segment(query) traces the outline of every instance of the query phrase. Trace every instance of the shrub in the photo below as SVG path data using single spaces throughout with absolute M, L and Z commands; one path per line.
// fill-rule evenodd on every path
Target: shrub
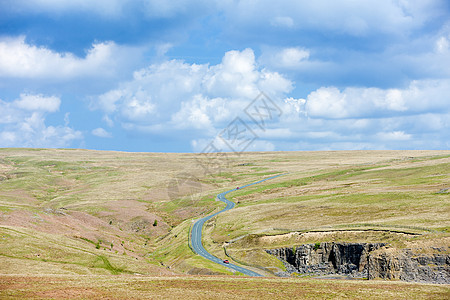
M 320 248 L 320 242 L 316 242 L 314 246 L 314 250 L 316 250 Z

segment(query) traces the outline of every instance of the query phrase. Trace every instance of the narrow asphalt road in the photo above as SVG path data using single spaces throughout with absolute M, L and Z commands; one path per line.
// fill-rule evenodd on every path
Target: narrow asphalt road
M 221 265 L 242 273 L 249 276 L 257 276 L 261 277 L 262 275 L 247 269 L 230 263 L 228 264 L 224 263 L 223 260 L 216 257 L 206 251 L 202 244 L 202 230 L 205 222 L 217 215 L 223 212 L 227 211 L 231 209 L 235 206 L 235 203 L 230 201 L 224 197 L 228 193 L 238 190 L 235 188 L 217 195 L 217 199 L 225 203 L 226 207 L 220 211 L 200 219 L 195 222 L 192 228 L 191 239 L 193 249 L 196 253 L 205 258 Z M 249 184 L 240 187 L 240 189 L 260 183 L 284 175 L 283 173 L 279 175 L 274 176 Z

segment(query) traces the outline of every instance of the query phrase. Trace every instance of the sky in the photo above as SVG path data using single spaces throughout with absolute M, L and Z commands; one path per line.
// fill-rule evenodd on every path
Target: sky
M 442 0 L 303 0 L 287 1 L 242 0 L 0 0 L 0 147 L 73 148 L 143 152 L 216 152 L 320 150 L 440 149 L 450 149 L 450 1 Z

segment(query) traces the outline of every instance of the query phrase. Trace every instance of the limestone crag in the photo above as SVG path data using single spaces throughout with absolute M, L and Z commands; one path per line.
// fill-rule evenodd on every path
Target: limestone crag
M 326 275 L 335 274 L 344 275 L 355 278 L 368 278 L 397 279 L 409 281 L 440 283 L 450 283 L 450 257 L 446 251 L 436 254 L 416 254 L 410 249 L 399 250 L 394 248 L 385 247 L 386 243 L 321 243 L 319 244 L 305 244 L 297 247 L 272 249 L 265 251 L 281 259 L 286 267 L 286 272 L 280 276 L 296 273 L 315 275 Z
M 375 251 L 370 255 L 369 266 L 369 279 L 379 278 L 388 279 L 398 279 L 408 281 L 432 283 L 441 283 L 450 284 L 450 257 L 449 253 L 427 254 L 416 253 L 410 249 L 399 250 L 391 248 L 389 249 L 382 249 L 382 251 Z

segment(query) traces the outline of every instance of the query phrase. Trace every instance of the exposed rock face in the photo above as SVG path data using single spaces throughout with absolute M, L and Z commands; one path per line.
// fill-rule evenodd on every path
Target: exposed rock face
M 392 249 L 380 249 L 383 251 L 376 251 L 370 255 L 369 264 L 369 279 L 379 278 L 390 279 L 398 279 L 408 281 L 450 284 L 450 255 L 444 253 L 427 255 L 413 252 L 412 250 L 408 249 L 399 250 L 390 248 Z
M 269 254 L 274 255 L 282 260 L 285 264 L 288 273 L 319 274 L 317 275 L 334 274 L 345 274 L 354 277 L 367 277 L 367 262 L 369 253 L 374 250 L 384 246 L 386 244 L 370 244 L 348 243 L 321 243 L 320 245 L 316 244 L 307 244 L 299 246 L 295 248 L 286 248 L 266 250 Z
M 307 244 L 291 248 L 285 248 L 266 250 L 266 252 L 275 256 L 283 261 L 289 274 L 296 273 L 319 275 L 326 275 L 333 274 L 346 275 L 352 277 L 365 277 L 371 279 L 377 278 L 388 279 L 398 279 L 408 281 L 430 282 L 437 283 L 450 283 L 450 256 L 446 253 L 430 255 L 415 255 L 409 250 L 397 250 L 392 248 L 386 249 L 384 243 L 322 243 L 320 244 Z

